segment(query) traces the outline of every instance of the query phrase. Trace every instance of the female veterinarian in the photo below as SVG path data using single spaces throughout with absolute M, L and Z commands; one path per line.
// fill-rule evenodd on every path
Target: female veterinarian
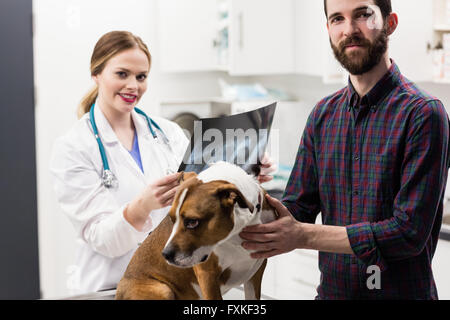
M 165 217 L 173 200 L 178 184 L 177 170 L 189 142 L 178 124 L 156 116 L 149 117 L 136 106 L 147 89 L 147 80 L 151 64 L 151 55 L 147 47 L 140 38 L 128 32 L 114 31 L 102 36 L 96 44 L 91 59 L 91 74 L 96 86 L 83 98 L 78 110 L 79 119 L 67 134 L 57 140 L 54 146 L 51 167 L 58 202 L 73 224 L 80 240 L 76 263 L 80 270 L 78 293 L 92 292 L 115 288 L 139 244 Z M 272 178 L 266 174 L 273 170 L 272 163 L 263 160 L 262 173 L 258 178 L 262 181 Z

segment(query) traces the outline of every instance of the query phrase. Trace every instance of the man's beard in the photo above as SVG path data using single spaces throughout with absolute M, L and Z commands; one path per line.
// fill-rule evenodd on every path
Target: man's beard
M 371 70 L 380 62 L 388 47 L 388 37 L 386 28 L 383 28 L 372 44 L 368 39 L 362 38 L 356 35 L 351 36 L 344 40 L 337 47 L 332 43 L 330 38 L 330 43 L 336 58 L 345 69 L 352 75 L 361 75 Z M 351 44 L 360 46 L 364 49 L 359 49 L 353 52 L 346 53 L 346 46 Z

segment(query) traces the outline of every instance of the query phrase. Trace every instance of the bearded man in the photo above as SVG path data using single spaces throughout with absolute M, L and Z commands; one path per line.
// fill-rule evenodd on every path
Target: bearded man
M 388 39 L 398 26 L 398 15 L 393 13 L 390 0 L 325 0 L 325 11 L 330 42 L 336 58 L 350 74 L 347 86 L 317 103 L 309 118 L 301 140 L 297 156 L 282 202 L 268 196 L 268 200 L 278 211 L 280 218 L 273 222 L 249 227 L 241 233 L 244 248 L 255 251 L 252 255 L 256 258 L 266 258 L 300 248 L 318 250 L 321 276 L 317 299 L 439 299 L 431 266 L 439 235 L 442 220 L 444 191 L 447 179 L 449 156 L 449 122 L 445 108 L 438 99 L 424 92 L 402 75 L 398 66 L 388 55 Z M 314 224 L 319 211 L 322 216 L 322 225 Z

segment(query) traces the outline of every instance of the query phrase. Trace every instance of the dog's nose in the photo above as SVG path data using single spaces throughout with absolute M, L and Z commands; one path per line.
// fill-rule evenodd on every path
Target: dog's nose
M 169 248 L 165 248 L 162 252 L 163 257 L 168 261 L 173 262 L 175 255 L 175 250 L 172 249 L 174 248 L 167 247 Z

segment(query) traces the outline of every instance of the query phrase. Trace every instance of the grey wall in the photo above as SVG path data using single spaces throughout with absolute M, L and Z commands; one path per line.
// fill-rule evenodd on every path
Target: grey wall
M 39 288 L 36 187 L 35 135 L 33 65 L 32 12 L 32 0 L 0 0 L 0 139 L 0 201 L 1 207 L 0 220 L 0 299 L 35 299 L 40 297 Z

